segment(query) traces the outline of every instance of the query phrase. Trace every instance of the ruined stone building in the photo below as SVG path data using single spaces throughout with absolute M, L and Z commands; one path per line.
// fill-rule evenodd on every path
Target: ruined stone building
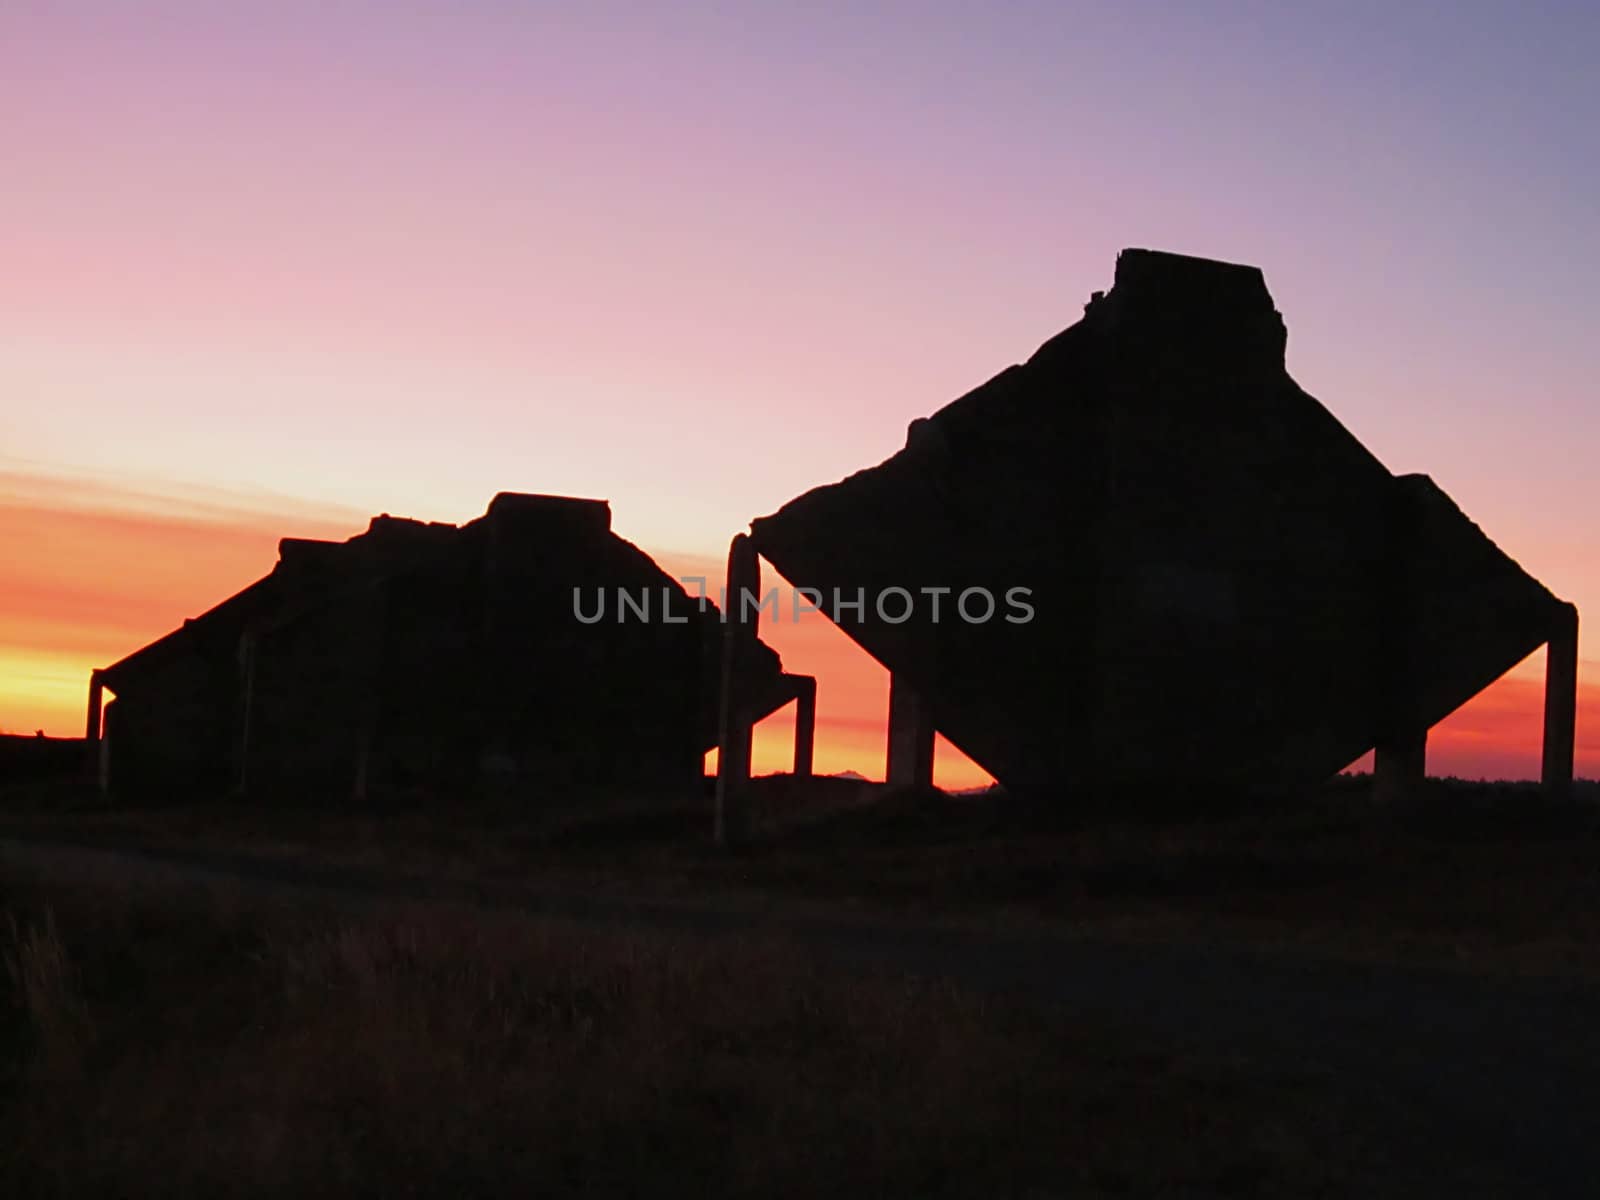
M 262 797 L 471 796 L 510 789 L 536 796 L 573 787 L 698 787 L 705 752 L 716 742 L 720 613 L 688 593 L 638 548 L 614 534 L 605 501 L 501 493 L 482 516 L 460 527 L 381 516 L 362 534 L 343 542 L 283 539 L 273 571 L 214 608 L 91 677 L 88 723 L 103 784 L 123 796 L 245 794 Z M 809 772 L 814 681 L 783 674 L 777 655 L 761 644 L 745 660 L 740 679 L 756 720 L 798 696 L 797 767 Z M 101 711 L 105 688 L 116 698 Z
M 1578 614 L 1512 561 L 1425 475 L 1394 475 L 1285 371 L 1286 330 L 1258 268 L 1130 249 L 1118 256 L 1114 286 L 1032 356 L 910 426 L 905 447 L 881 464 L 796 498 L 733 539 L 728 592 L 759 594 L 760 559 L 824 599 L 823 610 L 891 674 L 888 756 L 892 783 L 927 783 L 937 731 L 1013 791 L 1061 797 L 1159 791 L 1277 792 L 1321 780 L 1376 748 L 1380 781 L 1403 792 L 1423 777 L 1427 731 L 1532 652 L 1548 645 L 1543 779 L 1556 792 L 1572 780 Z M 122 793 L 201 788 L 250 794 L 471 794 L 506 786 L 686 786 L 699 777 L 704 751 L 720 746 L 719 829 L 737 838 L 754 723 L 791 699 L 797 701 L 796 773 L 810 773 L 815 681 L 788 675 L 750 623 L 701 606 L 638 549 L 614 535 L 604 501 L 504 494 L 462 528 L 382 517 L 346 543 L 285 540 L 272 573 L 160 640 L 92 676 L 88 724 L 103 779 Z M 581 621 L 572 593 L 621 589 L 670 597 L 653 619 Z
M 1402 788 L 1422 777 L 1427 730 L 1542 645 L 1549 643 L 1544 778 L 1557 791 L 1571 781 L 1578 613 L 1512 562 L 1426 475 L 1394 475 L 1285 371 L 1286 328 L 1257 268 L 1143 250 L 1122 251 L 1109 293 L 1095 293 L 1082 318 L 1028 358 L 911 426 L 904 448 L 879 465 L 795 498 L 734 542 L 733 574 L 755 580 L 761 555 L 794 586 L 870 598 L 865 608 L 832 613 L 846 633 L 891 672 L 890 779 L 911 784 L 928 779 L 936 730 L 1011 789 L 1067 796 L 1128 789 L 1286 789 L 1321 780 L 1377 748 L 1380 779 Z M 1025 587 L 1032 620 L 966 621 L 952 602 L 971 588 L 1001 595 Z M 923 600 L 910 620 L 870 599 L 897 588 Z M 945 597 L 942 619 L 932 620 L 925 597 Z

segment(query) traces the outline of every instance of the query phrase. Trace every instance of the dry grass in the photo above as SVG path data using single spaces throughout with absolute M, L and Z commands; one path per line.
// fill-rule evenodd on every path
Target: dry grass
M 15 1011 L 29 1031 L 34 1068 L 45 1074 L 67 1073 L 77 1066 L 93 1032 L 77 971 L 60 937 L 53 910 L 46 908 L 38 921 L 23 921 L 15 911 L 8 911 L 0 931 L 0 959 Z
M 13 813 L 0 819 L 0 832 L 263 858 L 382 876 L 392 873 L 678 897 L 691 901 L 870 908 L 944 919 L 1043 924 L 1095 936 L 1239 946 L 1325 957 L 1425 964 L 1496 974 L 1596 975 L 1600 966 L 1600 871 L 1595 870 L 1600 784 L 1581 784 L 1576 804 L 1554 809 L 1530 786 L 1435 782 L 1429 803 L 1412 814 L 1378 813 L 1369 802 L 1367 780 L 1341 780 L 1293 804 L 1211 820 L 1097 821 L 1074 828 L 1014 821 L 995 798 L 916 797 L 823 780 L 813 794 L 779 777 L 760 782 L 756 845 L 737 857 L 719 853 L 709 844 L 709 802 L 697 797 L 672 805 L 615 802 L 486 814 L 413 810 L 385 815 L 201 804 L 154 810 Z
M 232 893 L 82 886 L 13 893 L 4 925 L 5 994 L 0 997 L 0 1193 L 7 1196 L 294 1195 L 1100 1196 L 1325 1195 L 1370 1169 L 1357 1121 L 1323 1082 L 1177 1052 L 1126 1030 L 1070 1023 L 1055 1014 L 906 978 L 841 976 L 785 943 L 729 943 L 596 932 L 518 916 L 415 907 L 352 915 L 253 901 Z

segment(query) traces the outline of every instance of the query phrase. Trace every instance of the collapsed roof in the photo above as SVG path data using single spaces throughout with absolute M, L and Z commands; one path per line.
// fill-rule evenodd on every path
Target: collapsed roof
M 830 612 L 844 631 L 923 698 L 939 732 L 1011 788 L 1216 785 L 1275 789 L 1318 780 L 1346 766 L 1385 738 L 1434 724 L 1545 642 L 1563 604 L 1504 554 L 1426 476 L 1395 476 L 1284 370 L 1285 327 L 1258 268 L 1131 248 L 1118 257 L 1113 289 L 1093 296 L 1081 320 L 993 379 L 910 426 L 904 448 L 879 465 L 804 494 L 751 525 L 755 548 L 794 585 L 851 598 L 864 590 L 867 605 Z M 995 598 L 991 620 L 967 620 L 953 602 L 974 587 Z M 900 621 L 905 601 L 874 602 L 887 589 L 904 589 L 917 601 L 913 617 Z M 1033 618 L 1005 598 L 1020 587 Z M 967 611 L 985 611 L 980 591 Z
M 171 633 L 95 674 L 116 693 L 113 774 L 168 780 L 279 781 L 285 788 L 321 778 L 338 790 L 358 776 L 362 790 L 383 773 L 440 779 L 488 760 L 531 776 L 601 781 L 701 773 L 701 757 L 716 741 L 721 620 L 715 604 L 692 596 L 640 549 L 612 532 L 609 504 L 600 500 L 501 493 L 483 516 L 460 526 L 379 516 L 365 532 L 342 542 L 283 539 L 271 573 Z M 795 683 L 770 648 L 758 642 L 746 664 L 746 687 L 762 717 L 796 696 Z M 622 613 L 621 592 L 636 606 Z

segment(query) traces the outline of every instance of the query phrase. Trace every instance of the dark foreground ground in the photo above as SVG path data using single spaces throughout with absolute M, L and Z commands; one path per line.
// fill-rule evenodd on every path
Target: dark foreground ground
M 758 780 L 754 844 L 734 855 L 712 846 L 709 796 L 670 802 L 589 797 L 522 800 L 494 809 L 414 808 L 381 812 L 216 803 L 129 808 L 92 801 L 77 784 L 0 789 L 0 837 L 277 862 L 284 870 L 393 871 L 426 880 L 525 885 L 668 900 L 737 899 L 744 907 L 889 913 L 1014 930 L 1034 925 L 1126 941 L 1248 948 L 1327 959 L 1437 966 L 1495 975 L 1600 976 L 1600 784 L 1581 783 L 1573 804 L 1549 805 L 1534 785 L 1433 781 L 1422 805 L 1402 813 L 1374 807 L 1367 778 L 1345 778 L 1291 802 L 1201 820 L 1172 817 L 1190 807 L 1186 797 L 1164 797 L 1165 815 L 1064 820 L 1059 812 L 1020 811 L 1000 797 L 897 793 L 844 780 L 820 779 L 805 788 L 782 776 Z
M 818 1194 L 1105 1196 L 1592 1196 L 1600 1179 L 1600 1037 L 1593 1033 L 1596 863 L 1586 808 L 1542 812 L 1524 791 L 1443 791 L 1444 810 L 1375 817 L 1350 786 L 1288 811 L 1204 824 L 1019 830 L 959 801 L 879 796 L 802 813 L 775 782 L 763 845 L 736 860 L 713 854 L 658 813 L 463 826 L 419 813 L 389 821 L 173 809 L 161 814 L 13 814 L 0 861 L 6 883 L 3 1174 L 5 1194 Z

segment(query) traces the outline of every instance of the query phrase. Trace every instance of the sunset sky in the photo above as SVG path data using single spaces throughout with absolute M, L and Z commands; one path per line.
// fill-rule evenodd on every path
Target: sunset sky
M 652 3 L 402 0 L 4 2 L 0 19 L 0 730 L 80 733 L 87 676 L 271 569 L 279 535 L 349 537 L 376 512 L 464 522 L 505 489 L 608 498 L 617 531 L 674 567 L 719 569 L 730 535 L 799 492 L 879 461 L 902 445 L 906 425 L 1018 360 L 1079 315 L 1126 245 L 1258 263 L 1289 326 L 1288 369 L 1394 471 L 1427 471 L 1509 554 L 1584 612 L 1578 772 L 1600 776 L 1600 487 L 1596 275 L 1600 265 L 1600 25 L 1590 4 L 1372 3 Z M 885 677 L 832 628 L 815 622 L 773 634 L 788 668 L 821 676 L 818 768 L 881 774 Z M 1429 763 L 1437 774 L 1536 775 L 1542 652 L 1434 732 Z M 757 767 L 781 766 L 788 734 L 764 729 Z M 982 776 L 944 752 L 939 779 L 959 786 Z

